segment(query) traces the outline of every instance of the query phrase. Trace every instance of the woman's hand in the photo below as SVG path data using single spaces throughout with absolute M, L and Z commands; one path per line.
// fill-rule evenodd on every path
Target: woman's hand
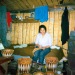
M 42 47 L 43 51 L 45 48 L 46 47 Z
M 39 48 L 44 50 L 45 48 L 46 47 L 42 47 L 41 45 L 38 46 Z
M 41 49 L 42 49 L 42 46 L 41 45 L 37 46 Z
M 43 49 L 43 50 L 50 47 L 51 46 L 42 46 L 38 44 L 35 45 L 38 46 L 39 49 Z
M 51 46 L 45 46 L 45 48 L 49 48 Z

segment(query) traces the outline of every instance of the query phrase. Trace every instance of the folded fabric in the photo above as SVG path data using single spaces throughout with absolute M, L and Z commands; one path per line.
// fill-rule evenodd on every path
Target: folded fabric
M 61 48 L 57 46 L 51 46 L 51 49 L 55 49 L 59 50 Z
M 68 59 L 65 57 L 63 57 L 59 62 L 67 61 Z
M 13 47 L 15 48 L 20 48 L 27 47 L 27 44 L 20 44 L 22 45 L 17 45 Z
M 35 8 L 35 20 L 39 20 L 41 22 L 47 21 L 48 19 L 48 6 L 42 6 Z
M 3 44 L 1 42 L 0 44 L 0 50 L 3 50 L 4 48 Z
M 26 56 L 16 55 L 13 54 L 13 55 L 15 61 L 19 59 L 20 58 L 30 58 L 30 56 Z

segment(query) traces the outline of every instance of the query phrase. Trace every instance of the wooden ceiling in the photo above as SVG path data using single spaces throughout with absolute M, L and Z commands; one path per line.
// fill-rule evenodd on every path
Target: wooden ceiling
M 59 7 L 60 6 L 71 5 L 75 5 L 75 0 L 0 0 L 0 6 L 5 5 L 6 6 L 8 11 L 19 11 L 32 10 L 37 7 L 39 6 L 48 5 L 49 7 L 49 8 L 57 6 Z

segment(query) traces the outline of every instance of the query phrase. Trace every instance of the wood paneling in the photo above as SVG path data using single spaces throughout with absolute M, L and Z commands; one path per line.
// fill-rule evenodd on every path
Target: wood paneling
M 22 35 L 23 44 L 27 43 L 26 42 L 26 23 L 23 23 L 23 28 L 22 26 L 23 30 L 23 33 L 22 31 L 23 37 Z
M 16 43 L 21 44 L 26 44 L 24 43 L 29 44 L 34 43 L 37 35 L 38 33 L 39 25 L 44 24 L 46 26 L 48 34 L 49 32 L 50 34 L 53 39 L 53 45 L 57 45 L 62 47 L 65 48 L 65 49 L 63 49 L 65 56 L 67 56 L 67 50 L 64 50 L 67 49 L 68 49 L 68 43 L 67 43 L 62 46 L 61 37 L 61 19 L 63 12 L 64 11 L 53 11 L 55 12 L 50 12 L 48 13 L 49 17 L 48 21 L 46 22 L 40 23 L 42 22 L 30 23 L 12 23 L 12 41 L 11 39 L 13 45 L 14 44 L 18 44 Z M 75 14 L 74 16 L 75 11 L 70 11 L 69 16 L 69 29 L 70 31 L 74 30 L 75 24 Z M 23 15 L 29 15 L 29 12 L 28 14 L 26 13 Z
M 35 8 L 39 6 L 37 2 L 35 1 L 37 0 L 33 0 L 33 4 Z
M 38 4 L 39 7 L 40 5 L 41 7 L 42 3 L 40 0 L 36 0 L 36 1 Z
M 18 34 L 19 30 L 18 27 L 19 27 L 18 23 L 14 23 L 17 25 L 15 25 L 14 36 L 14 44 L 18 43 Z
M 63 3 L 69 3 L 69 0 L 64 0 Z
M 14 42 L 15 36 L 14 38 L 15 34 L 15 25 L 17 24 L 13 23 L 12 22 L 12 27 L 11 38 L 11 43 L 14 44 Z
M 34 5 L 33 2 L 34 1 L 28 0 L 27 1 L 30 5 L 31 9 L 32 9 Z
M 40 0 L 42 4 L 43 5 L 47 5 L 46 0 Z
M 1 0 L 0 2 L 0 6 L 3 5 L 5 5 L 7 7 L 8 11 L 20 11 L 31 10 L 39 6 L 48 5 L 50 9 L 51 7 L 54 8 L 54 6 L 58 5 L 58 9 L 59 7 L 59 5 L 61 0 Z M 60 5 L 64 7 L 64 4 L 68 6 L 70 3 L 70 5 L 74 5 L 75 3 L 75 1 L 73 0 L 64 0 L 62 5 Z M 34 7 L 33 8 L 33 6 L 34 6 Z
M 53 1 L 53 5 L 58 5 L 58 0 L 51 0 Z
M 52 6 L 53 5 L 54 7 L 53 2 L 52 0 L 46 0 L 46 1 L 48 5 L 48 6 Z
M 54 28 L 53 26 L 54 30 L 53 28 L 54 33 L 53 37 L 54 35 L 53 43 L 54 41 L 54 45 L 58 45 L 58 26 L 59 28 L 58 23 L 59 19 L 58 21 L 58 14 L 59 16 L 58 11 L 57 11 L 55 12 L 54 13 Z M 57 34 L 56 35 L 56 33 L 57 33 Z
M 54 18 L 54 12 L 49 12 L 49 20 L 48 31 L 50 34 L 53 39 L 53 30 Z
M 22 9 L 22 10 L 26 9 L 26 7 L 24 3 L 20 0 L 14 0 L 18 3 L 18 7 L 19 5 Z
M 18 28 L 18 44 L 22 44 L 22 39 L 23 41 L 22 34 L 23 34 L 22 29 L 23 23 L 19 23 Z
M 13 9 L 13 4 L 7 0 L 4 4 L 2 1 L 2 5 L 3 4 L 7 7 L 11 7 L 9 8 L 8 9 L 8 10 Z M 16 8 L 16 7 L 15 6 L 15 8 Z
M 58 32 L 59 30 L 58 34 L 59 38 L 58 36 L 59 41 L 58 39 L 58 45 L 61 46 L 62 46 L 61 43 L 62 45 L 61 40 L 61 21 L 62 13 L 64 12 L 61 11 L 60 10 L 59 15 L 58 19 L 59 17 L 58 24 L 59 22 L 58 26 L 59 24 L 58 28 Z
M 30 6 L 29 3 L 28 4 L 26 0 L 22 0 L 23 3 L 25 5 L 26 8 L 28 8 L 26 9 L 27 10 L 27 9 L 32 9 L 29 7 Z M 24 10 L 25 10 L 25 9 Z
M 15 2 L 8 0 L 6 0 L 6 6 L 8 4 L 7 8 L 8 7 L 7 9 L 14 10 L 17 10 L 18 8 L 17 4 Z M 12 9 L 11 8 L 12 6 Z

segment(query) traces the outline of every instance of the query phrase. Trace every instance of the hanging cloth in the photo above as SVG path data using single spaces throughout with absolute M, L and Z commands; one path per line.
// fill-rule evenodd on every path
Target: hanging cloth
M 5 20 L 7 20 L 6 16 L 6 12 L 7 12 L 6 6 L 0 6 L 0 38 L 4 47 L 8 47 L 9 45 L 9 44 L 6 38 L 7 30 L 7 21 Z
M 39 20 L 40 22 L 44 22 L 48 20 L 48 6 L 42 6 L 35 8 L 35 20 Z
M 62 45 L 64 45 L 69 38 L 69 25 L 68 14 L 68 10 L 66 6 L 65 9 L 63 13 L 62 18 L 61 27 L 62 33 L 61 37 Z
M 10 13 L 10 12 L 7 12 L 7 22 L 9 28 L 10 26 L 11 21 L 12 23 L 12 19 Z

